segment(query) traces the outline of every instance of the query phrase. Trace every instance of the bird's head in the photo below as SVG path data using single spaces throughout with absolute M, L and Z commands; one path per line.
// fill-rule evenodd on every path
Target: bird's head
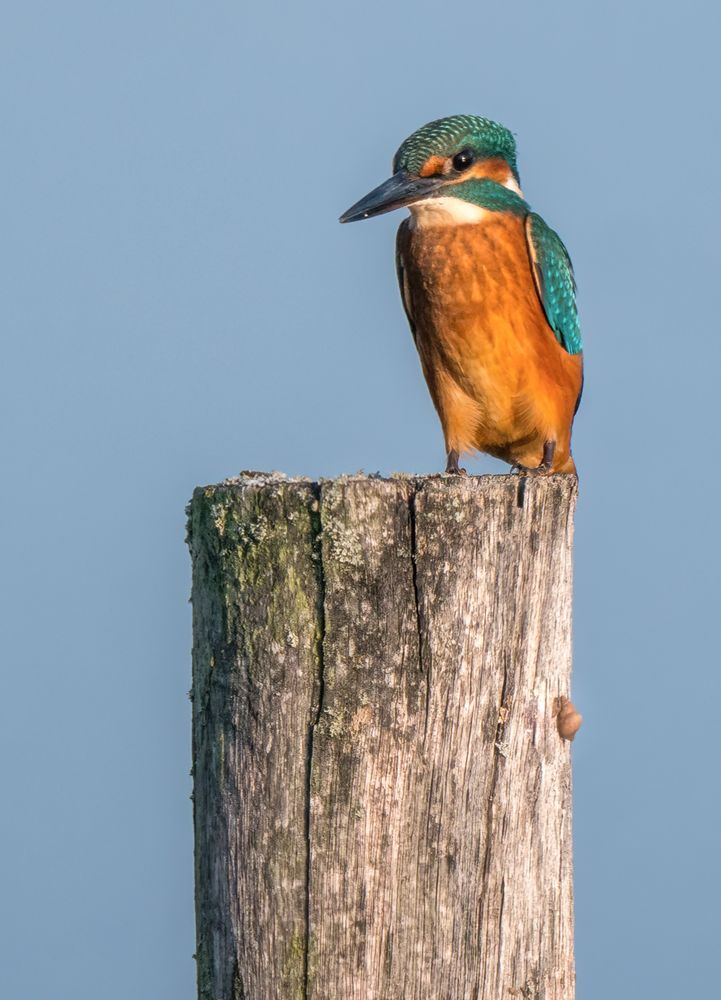
M 402 143 L 393 160 L 393 175 L 346 211 L 340 218 L 341 223 L 361 220 L 405 206 L 417 206 L 430 199 L 453 198 L 473 201 L 471 181 L 490 180 L 510 188 L 520 194 L 515 141 L 511 132 L 500 124 L 479 116 L 457 115 L 430 122 L 416 131 Z

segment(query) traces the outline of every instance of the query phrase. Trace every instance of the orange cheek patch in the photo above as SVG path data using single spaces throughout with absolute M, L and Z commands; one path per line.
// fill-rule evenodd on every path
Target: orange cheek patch
M 424 177 L 434 176 L 444 172 L 444 166 L 446 162 L 446 158 L 436 155 L 429 158 L 419 171 L 419 176 Z
M 460 175 L 452 180 L 451 183 L 461 183 L 471 178 L 488 179 L 503 184 L 512 176 L 509 166 L 502 158 L 492 158 L 478 161 Z
M 510 169 L 507 163 L 501 158 L 492 158 L 480 161 L 473 166 L 469 172 L 473 176 L 485 178 L 501 183 L 505 182 L 511 175 Z

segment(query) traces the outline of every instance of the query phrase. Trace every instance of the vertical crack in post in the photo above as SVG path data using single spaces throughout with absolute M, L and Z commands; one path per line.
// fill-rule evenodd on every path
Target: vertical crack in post
M 418 664 L 420 672 L 424 672 L 423 637 L 421 604 L 417 570 L 417 553 L 418 555 L 416 528 L 416 499 L 418 490 L 412 488 L 408 498 L 411 556 L 412 579 L 418 646 Z M 430 658 L 425 658 L 428 660 L 426 670 L 424 738 L 427 730 L 429 715 L 431 687 L 430 665 Z
M 503 680 L 499 704 L 498 717 L 494 747 L 494 758 L 493 769 L 490 784 L 485 822 L 485 847 L 483 869 L 484 877 L 487 877 L 491 865 L 492 843 L 493 809 L 500 764 L 500 759 L 506 757 L 506 747 L 503 739 L 506 722 L 506 708 L 505 703 L 508 675 L 508 664 L 504 662 Z
M 325 594 L 325 580 L 322 545 L 322 485 L 316 482 L 313 486 L 314 506 L 311 515 L 313 555 L 317 567 L 318 593 L 318 630 L 316 648 L 316 654 L 318 667 L 317 706 L 312 710 L 306 745 L 306 792 L 304 832 L 306 848 L 304 936 L 303 963 L 303 1000 L 308 1000 L 310 988 L 311 965 L 310 961 L 311 941 L 311 877 L 312 857 L 311 828 L 312 775 L 315 731 L 322 713 L 324 696 Z

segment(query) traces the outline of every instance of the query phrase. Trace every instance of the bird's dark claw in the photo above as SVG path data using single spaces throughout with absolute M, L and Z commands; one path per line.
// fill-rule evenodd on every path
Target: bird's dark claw
M 465 468 L 459 467 L 458 462 L 459 458 L 459 454 L 455 449 L 448 452 L 446 469 L 445 470 L 446 474 L 466 476 L 467 472 Z
M 514 462 L 511 467 L 511 472 L 517 472 L 523 475 L 546 475 L 550 473 L 552 468 L 556 445 L 556 441 L 546 441 L 544 444 L 542 461 L 538 466 L 534 467 L 526 466 L 518 462 Z

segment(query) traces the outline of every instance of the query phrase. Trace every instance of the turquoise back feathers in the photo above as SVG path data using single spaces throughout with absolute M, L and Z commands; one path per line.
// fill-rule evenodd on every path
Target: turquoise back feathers
M 576 286 L 570 257 L 560 237 L 536 213 L 530 213 L 526 219 L 526 235 L 536 287 L 549 324 L 559 342 L 570 355 L 580 354 L 583 349 L 575 296 Z

